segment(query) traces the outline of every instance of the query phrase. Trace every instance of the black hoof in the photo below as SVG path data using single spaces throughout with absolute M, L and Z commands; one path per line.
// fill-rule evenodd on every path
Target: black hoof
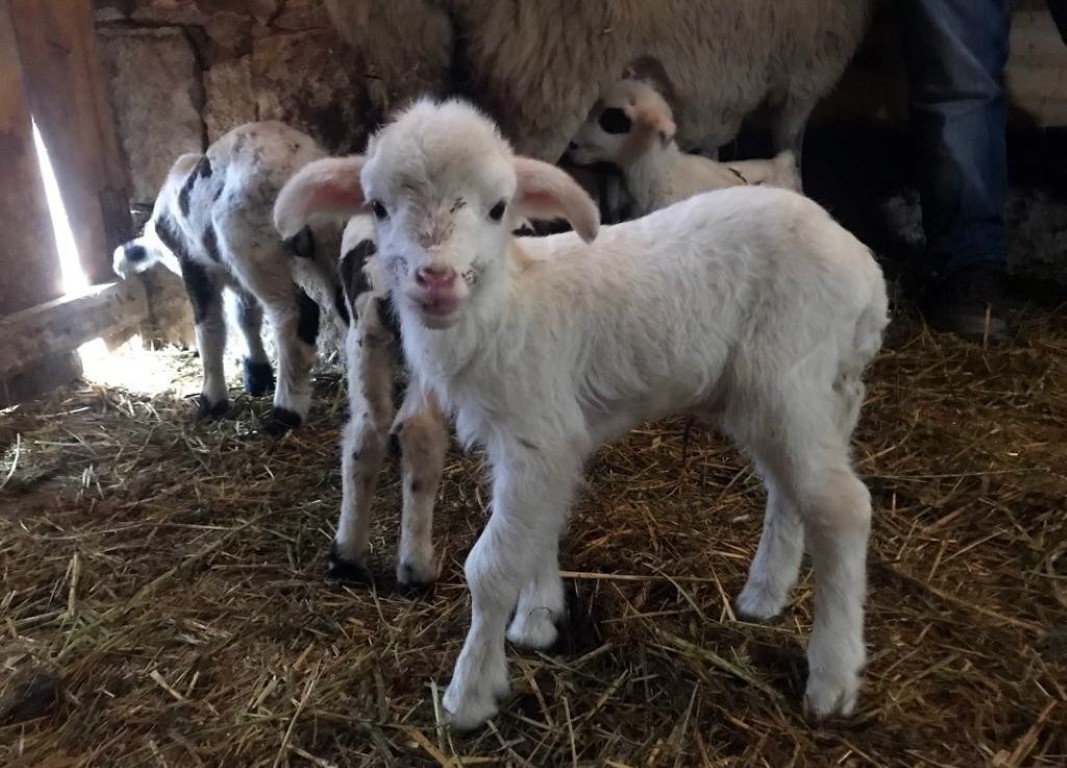
M 565 583 L 564 590 L 566 606 L 565 613 L 554 622 L 558 632 L 556 640 L 544 653 L 554 656 L 569 656 L 576 655 L 584 645 L 583 640 L 586 633 L 582 620 L 583 616 L 576 589 L 573 585 Z
M 272 414 L 264 430 L 269 434 L 279 436 L 289 431 L 297 428 L 301 425 L 303 420 L 300 415 L 287 409 L 275 406 L 272 410 Z
M 210 420 L 221 418 L 228 410 L 229 404 L 227 399 L 223 399 L 213 404 L 201 393 L 199 400 L 197 418 Z
M 327 565 L 327 579 L 345 584 L 370 585 L 373 581 L 370 571 L 363 566 L 343 558 L 338 551 L 336 542 L 332 542 L 328 556 Z
M 243 363 L 244 367 L 244 387 L 247 393 L 253 396 L 260 396 L 267 392 L 274 384 L 273 372 L 269 362 L 257 362 L 245 356 Z
M 399 569 L 396 589 L 397 593 L 404 597 L 415 598 L 427 596 L 432 593 L 435 581 L 423 581 L 419 580 L 414 577 L 414 569 L 409 564 L 401 564 Z

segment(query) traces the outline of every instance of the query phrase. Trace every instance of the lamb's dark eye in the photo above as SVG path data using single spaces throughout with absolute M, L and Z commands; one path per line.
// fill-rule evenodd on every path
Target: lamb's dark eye
M 506 207 L 505 201 L 501 200 L 490 209 L 489 216 L 494 221 L 500 221 L 504 214 Z
M 627 133 L 631 130 L 632 123 L 631 119 L 625 113 L 622 108 L 616 107 L 611 107 L 603 110 L 598 120 L 598 124 L 603 131 L 609 134 L 620 134 Z
M 374 200 L 371 204 L 374 215 L 380 220 L 388 219 L 388 212 L 384 206 L 380 201 Z

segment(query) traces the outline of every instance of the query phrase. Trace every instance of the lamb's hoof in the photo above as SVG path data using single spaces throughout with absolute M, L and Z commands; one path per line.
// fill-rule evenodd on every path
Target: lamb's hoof
M 422 561 L 405 558 L 398 563 L 396 571 L 397 589 L 399 593 L 414 597 L 427 595 L 431 592 L 435 581 L 436 571 L 434 560 L 432 555 Z
M 788 597 L 784 598 L 770 593 L 766 588 L 762 588 L 747 584 L 735 601 L 735 605 L 738 615 L 745 619 L 755 621 L 766 621 L 774 618 L 781 614 L 788 602 Z
M 225 415 L 229 407 L 228 399 L 223 399 L 213 404 L 207 399 L 205 395 L 201 394 L 199 399 L 198 406 L 197 419 L 212 420 L 220 418 Z
M 860 684 L 859 675 L 850 674 L 838 675 L 824 673 L 822 674 L 809 674 L 804 701 L 804 711 L 806 716 L 812 720 L 819 721 L 836 716 L 847 717 L 853 713 L 858 699 Z
M 244 387 L 246 392 L 253 396 L 260 396 L 267 392 L 274 384 L 273 372 L 269 362 L 257 362 L 246 356 L 243 361 L 244 371 Z
M 499 710 L 498 701 L 506 697 L 511 689 L 505 668 L 486 679 L 478 682 L 462 696 L 458 692 L 454 681 L 447 688 L 442 701 L 446 710 L 448 724 L 454 730 L 462 732 L 471 732 L 485 725 Z
M 565 623 L 565 619 L 560 619 L 557 625 L 557 618 L 554 613 L 548 609 L 541 609 L 530 612 L 527 616 L 522 617 L 516 616 L 509 627 L 506 634 L 508 640 L 516 645 L 527 649 L 551 652 L 559 645 L 559 640 L 564 634 L 560 626 Z
M 297 428 L 303 423 L 303 417 L 295 412 L 279 406 L 275 406 L 272 410 L 272 414 L 265 427 L 265 431 L 270 435 L 279 436 L 289 431 Z
M 372 584 L 372 577 L 368 568 L 357 562 L 346 559 L 340 554 L 336 542 L 332 542 L 328 556 L 327 565 L 327 579 L 344 584 L 359 585 L 363 586 Z

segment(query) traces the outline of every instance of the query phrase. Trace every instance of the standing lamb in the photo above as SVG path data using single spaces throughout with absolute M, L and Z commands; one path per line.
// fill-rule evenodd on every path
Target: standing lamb
M 300 425 L 307 413 L 311 395 L 310 370 L 315 358 L 321 304 L 339 329 L 346 325 L 335 271 L 341 231 L 333 222 L 304 229 L 285 244 L 273 227 L 271 211 L 279 189 L 293 173 L 311 161 L 326 157 L 326 153 L 308 136 L 279 122 L 248 123 L 220 137 L 203 155 L 185 154 L 178 158 L 164 182 L 142 235 L 114 250 L 114 271 L 124 278 L 160 262 L 182 277 L 192 305 L 204 379 L 199 407 L 201 416 L 219 417 L 229 408 L 224 366 L 226 335 L 222 290 L 229 287 L 237 296 L 237 320 L 248 346 L 243 369 L 245 389 L 252 395 L 264 394 L 273 383 L 272 369 L 260 335 L 264 308 L 275 333 L 280 368 L 269 432 L 278 433 Z
M 865 33 L 873 0 L 668 0 L 661 2 L 542 0 L 324 0 L 336 27 L 374 72 L 371 88 L 385 82 L 398 92 L 376 95 L 381 102 L 429 91 L 467 94 L 494 115 L 519 152 L 556 163 L 585 119 L 600 93 L 623 75 L 629 64 L 641 58 L 659 61 L 684 112 L 679 115 L 679 143 L 687 150 L 699 149 L 709 155 L 734 138 L 745 118 L 765 103 L 777 113 L 774 128 L 775 151 L 793 149 L 799 162 L 802 133 L 814 105 L 837 83 Z
M 613 85 L 597 103 L 583 126 L 569 146 L 567 158 L 580 166 L 608 162 L 620 169 L 626 190 L 633 204 L 631 215 L 640 216 L 705 191 L 748 184 L 773 186 L 800 191 L 801 186 L 793 152 L 787 149 L 771 160 L 752 160 L 723 163 L 701 156 L 682 152 L 675 140 L 675 125 L 671 109 L 662 95 L 648 83 L 632 79 L 623 79 Z
M 448 427 L 434 394 L 409 375 L 402 406 L 398 413 L 393 400 L 394 385 L 402 375 L 403 359 L 394 311 L 375 254 L 374 226 L 370 216 L 353 216 L 344 231 L 339 272 L 351 320 L 346 340 L 349 414 L 342 445 L 342 508 L 328 564 L 330 577 L 358 582 L 368 578 L 369 529 L 375 488 L 391 433 L 399 438 L 402 467 L 401 535 L 396 572 L 398 584 L 415 587 L 431 583 L 436 573 L 432 535 L 433 508 L 448 446 Z
M 866 549 L 871 517 L 870 495 L 851 467 L 849 444 L 864 395 L 861 373 L 879 348 L 888 313 L 884 279 L 869 250 L 812 201 L 786 190 L 742 186 L 701 195 L 634 221 L 600 230 L 594 202 L 564 171 L 514 153 L 491 121 L 463 101 L 421 100 L 373 137 L 364 156 L 319 161 L 297 174 L 281 192 L 274 212 L 279 231 L 291 235 L 314 213 L 351 214 L 368 202 L 375 216 L 380 263 L 400 320 L 406 360 L 455 417 L 461 439 L 484 444 L 492 470 L 492 515 L 465 563 L 472 596 L 472 625 L 443 701 L 456 728 L 473 728 L 492 716 L 509 688 L 504 636 L 521 645 L 545 649 L 558 636 L 553 620 L 565 611 L 557 554 L 559 537 L 580 484 L 583 463 L 599 446 L 643 421 L 683 412 L 716 422 L 751 453 L 768 490 L 764 531 L 738 606 L 742 613 L 763 619 L 781 612 L 797 577 L 805 542 L 815 567 L 815 612 L 805 704 L 814 715 L 849 714 L 855 707 L 865 655 L 863 636 Z M 566 218 L 576 231 L 544 238 L 513 238 L 510 225 L 520 216 Z

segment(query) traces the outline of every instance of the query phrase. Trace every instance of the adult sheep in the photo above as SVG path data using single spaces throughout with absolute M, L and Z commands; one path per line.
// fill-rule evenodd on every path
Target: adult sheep
M 862 39 L 874 0 L 665 0 L 657 3 L 626 0 L 580 3 L 563 0 L 323 0 L 338 30 L 365 58 L 383 81 L 415 92 L 463 93 L 492 113 L 520 153 L 557 162 L 601 94 L 636 61 L 655 62 L 669 88 L 682 148 L 712 152 L 733 138 L 746 117 L 764 104 L 774 110 L 774 150 L 792 149 L 798 157 L 805 124 L 815 104 L 835 85 Z

